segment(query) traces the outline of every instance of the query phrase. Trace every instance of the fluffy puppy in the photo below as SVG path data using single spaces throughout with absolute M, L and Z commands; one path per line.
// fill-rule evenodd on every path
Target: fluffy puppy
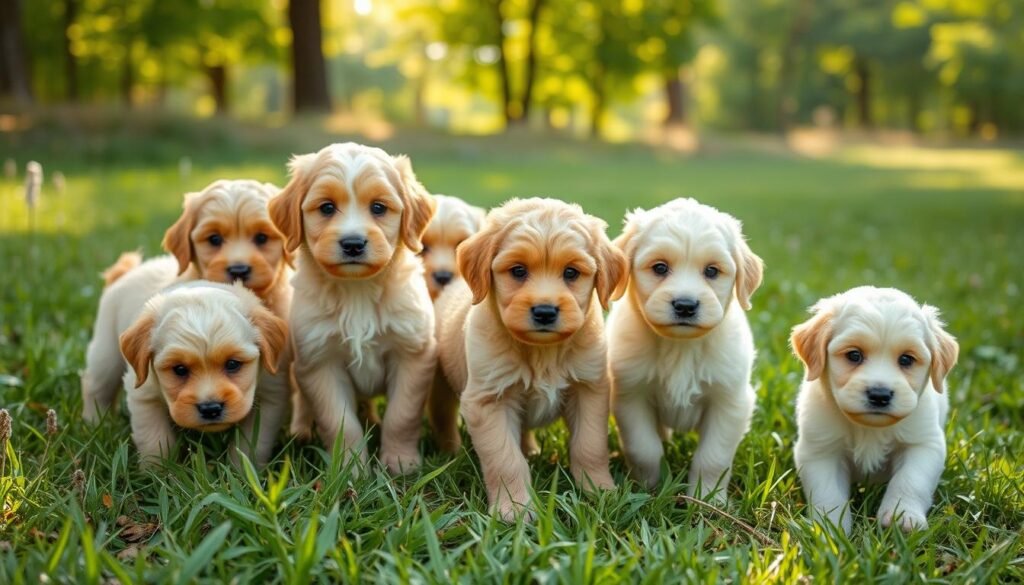
M 268 217 L 267 203 L 278 190 L 272 185 L 249 180 L 218 180 L 199 192 L 186 195 L 182 214 L 164 236 L 164 248 L 172 254 L 142 262 L 139 253 L 126 253 L 103 274 L 106 285 L 102 295 L 81 381 L 85 421 L 95 423 L 116 401 L 124 365 L 118 346 L 118 337 L 137 317 L 148 299 L 172 284 L 202 279 L 221 283 L 240 282 L 259 296 L 265 305 L 279 317 L 286 318 L 291 292 L 288 277 L 288 255 L 284 248 L 284 239 Z M 262 371 L 259 386 L 259 431 L 256 435 L 256 413 L 242 424 L 244 439 L 241 447 L 260 464 L 269 460 L 277 432 L 288 407 L 289 388 L 287 375 L 289 352 L 283 352 L 277 375 Z
M 458 245 L 479 230 L 486 214 L 482 208 L 470 205 L 459 198 L 443 195 L 433 195 L 437 205 L 436 212 L 421 239 L 422 245 L 421 255 L 425 269 L 425 276 L 430 294 L 432 299 L 436 299 L 445 286 L 458 277 L 455 252 Z
M 272 374 L 276 371 L 279 355 L 286 345 L 287 324 L 264 307 L 255 295 L 240 285 L 232 286 L 201 281 L 196 281 L 173 287 L 150 298 L 134 323 L 119 336 L 120 349 L 130 368 L 124 376 L 133 437 L 143 463 L 168 456 L 176 438 L 174 426 L 208 432 L 223 431 L 247 418 L 252 408 L 260 366 Z
M 357 402 L 385 393 L 389 401 L 382 421 L 381 460 L 392 473 L 413 471 L 421 464 L 418 447 L 424 403 L 436 365 L 433 312 L 419 257 L 421 236 L 434 213 L 435 203 L 414 177 L 408 157 L 393 157 L 382 150 L 352 143 L 330 145 L 316 153 L 296 157 L 290 162 L 291 181 L 270 204 L 270 216 L 287 239 L 287 250 L 300 249 L 290 321 L 295 356 L 294 371 L 297 383 L 311 410 L 321 438 L 330 449 L 341 432 L 345 458 L 355 454 L 366 461 L 362 428 L 357 415 Z
M 673 430 L 695 430 L 701 435 L 689 471 L 688 494 L 724 500 L 734 454 L 749 425 L 756 397 L 749 383 L 754 351 L 751 331 L 744 312 L 750 308 L 750 298 L 762 281 L 763 263 L 744 241 L 739 220 L 692 199 L 677 199 L 649 211 L 637 210 L 627 215 L 624 232 L 615 242 L 629 258 L 631 276 L 625 299 L 614 306 L 609 317 L 609 355 L 615 415 L 625 456 L 635 478 L 649 488 L 659 482 L 664 443 Z
M 946 452 L 944 426 L 949 408 L 944 379 L 958 359 L 959 346 L 943 328 L 937 308 L 919 304 L 897 289 L 862 286 L 820 301 L 812 307 L 813 317 L 793 329 L 790 343 L 807 370 L 797 401 L 799 437 L 795 446 L 795 462 L 813 518 L 825 518 L 848 533 L 853 523 L 848 507 L 851 482 L 865 477 L 889 482 L 877 515 L 885 527 L 897 520 L 904 531 L 927 528 L 926 516 L 944 467 Z
M 507 521 L 529 507 L 530 470 L 522 447 L 530 448 L 527 430 L 546 425 L 563 416 L 570 434 L 569 445 L 571 473 L 584 489 L 616 487 L 609 472 L 608 437 L 609 392 L 602 309 L 618 291 L 626 276 L 626 258 L 607 240 L 604 221 L 585 214 L 579 206 L 551 199 L 512 200 L 489 213 L 481 230 L 457 247 L 457 263 L 464 280 L 449 285 L 436 302 L 440 359 L 448 392 L 460 395 L 461 413 L 481 463 L 491 510 Z M 454 413 L 439 401 L 431 401 L 431 420 L 449 425 L 436 431 L 440 437 L 457 441 Z

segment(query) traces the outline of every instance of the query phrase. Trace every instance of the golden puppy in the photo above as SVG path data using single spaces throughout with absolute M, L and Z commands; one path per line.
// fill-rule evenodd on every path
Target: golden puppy
M 255 295 L 240 285 L 232 286 L 201 281 L 195 281 L 173 287 L 150 298 L 135 322 L 120 335 L 119 347 L 130 368 L 124 378 L 134 441 L 144 463 L 169 454 L 177 436 L 173 426 L 209 432 L 222 431 L 250 417 L 260 366 L 270 373 L 276 372 L 278 357 L 286 345 L 287 324 L 264 307 Z
M 425 269 L 425 276 L 432 300 L 436 299 L 444 287 L 459 276 L 456 265 L 456 249 L 458 245 L 479 230 L 486 214 L 483 209 L 470 205 L 459 198 L 442 195 L 433 195 L 437 205 L 436 212 L 421 239 L 422 245 L 421 255 Z
M 683 431 L 697 430 L 700 437 L 689 472 L 688 494 L 703 497 L 712 494 L 723 502 L 735 452 L 749 425 L 756 397 L 749 382 L 754 354 L 752 335 L 744 311 L 750 308 L 750 297 L 762 282 L 762 260 L 748 248 L 737 219 L 692 199 L 677 199 L 649 211 L 637 210 L 628 215 L 624 232 L 616 241 L 630 260 L 631 276 L 625 300 L 615 305 L 609 316 L 609 359 L 612 378 L 614 410 L 624 453 L 635 478 L 650 488 L 659 481 L 664 439 L 673 429 Z
M 609 472 L 608 437 L 609 396 L 602 306 L 607 306 L 626 277 L 626 260 L 607 238 L 604 222 L 583 212 L 579 206 L 551 199 L 512 200 L 488 214 L 482 230 L 457 247 L 458 267 L 466 282 L 456 281 L 437 299 L 439 353 L 448 392 L 438 396 L 460 394 L 461 413 L 480 459 L 492 512 L 509 521 L 529 506 L 530 471 L 521 447 L 530 448 L 527 430 L 543 426 L 562 415 L 570 432 L 569 450 L 572 474 L 581 487 L 611 489 L 616 486 Z M 436 430 L 443 443 L 457 440 L 456 417 L 439 399 L 431 402 L 431 420 L 448 426 Z
M 848 533 L 853 523 L 848 506 L 852 481 L 867 477 L 889 481 L 877 516 L 883 527 L 898 521 L 904 531 L 927 528 L 927 513 L 944 467 L 946 452 L 944 429 L 950 403 L 944 389 L 946 376 L 958 359 L 959 346 L 943 328 L 937 308 L 918 304 L 908 295 L 896 289 L 862 286 L 820 301 L 812 307 L 813 318 L 793 329 L 790 344 L 807 369 L 797 402 L 799 437 L 795 446 L 795 460 L 812 517 L 825 518 Z
M 223 283 L 240 282 L 258 295 L 266 306 L 279 317 L 286 319 L 291 293 L 284 239 L 268 217 L 267 204 L 278 189 L 272 185 L 249 180 L 218 180 L 200 192 L 186 195 L 182 216 L 165 233 L 164 246 L 172 255 L 158 257 L 143 263 L 138 253 L 126 253 L 103 275 L 107 286 L 102 295 L 82 378 L 83 416 L 89 422 L 97 422 L 116 400 L 124 364 L 118 349 L 118 337 L 136 318 L 148 299 L 171 284 L 201 279 Z M 255 414 L 243 423 L 243 448 L 260 464 L 269 460 L 278 429 L 288 408 L 289 389 L 287 364 L 290 352 L 283 352 L 276 376 L 263 372 L 259 385 L 260 421 L 257 435 Z
M 341 432 L 346 459 L 356 453 L 364 462 L 363 429 L 357 417 L 357 402 L 385 393 L 389 402 L 382 422 L 381 461 L 394 473 L 413 471 L 421 464 L 418 446 L 424 402 L 432 380 L 436 361 L 433 310 L 417 253 L 421 250 L 420 238 L 434 212 L 434 202 L 414 177 L 407 157 L 393 157 L 379 149 L 348 143 L 328 146 L 316 153 L 295 157 L 290 164 L 292 179 L 270 206 L 271 217 L 287 239 L 288 250 L 300 249 L 299 265 L 293 282 L 295 295 L 290 320 L 295 356 L 294 372 L 299 389 L 311 408 L 320 437 L 330 449 Z

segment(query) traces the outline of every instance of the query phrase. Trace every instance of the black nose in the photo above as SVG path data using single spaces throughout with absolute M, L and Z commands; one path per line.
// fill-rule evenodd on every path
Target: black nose
M 531 307 L 531 311 L 532 317 L 534 322 L 539 325 L 551 325 L 557 320 L 559 312 L 558 307 L 551 305 L 539 305 Z
M 348 236 L 341 239 L 339 242 L 343 252 L 346 256 L 353 257 L 361 256 L 365 250 L 367 242 L 366 238 L 359 236 Z
M 251 266 L 243 264 L 235 264 L 227 266 L 226 270 L 228 274 L 233 280 L 236 279 L 246 280 L 250 275 L 252 271 Z
M 444 286 L 448 284 L 452 281 L 453 277 L 453 273 L 449 271 L 436 271 L 432 273 L 434 279 L 439 285 Z
M 201 419 L 208 421 L 215 421 L 220 419 L 224 411 L 224 403 L 211 401 L 195 404 Z
M 696 315 L 700 302 L 696 300 L 682 298 L 684 299 L 674 299 L 672 302 L 672 306 L 676 315 L 680 317 L 692 317 Z
M 894 393 L 892 390 L 886 387 L 869 387 L 866 391 L 868 403 L 874 407 L 887 407 L 890 403 Z

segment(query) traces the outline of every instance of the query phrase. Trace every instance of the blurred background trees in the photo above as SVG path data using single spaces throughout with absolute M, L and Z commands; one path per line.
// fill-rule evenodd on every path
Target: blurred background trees
M 662 126 L 777 131 L 810 125 L 844 129 L 899 129 L 913 132 L 991 138 L 1022 134 L 1024 125 L 1024 0 L 271 0 L 0 0 L 0 107 L 46 106 L 71 102 L 188 113 L 200 117 L 229 114 L 243 119 L 285 117 L 295 112 L 331 112 L 472 133 L 498 132 L 517 126 L 625 141 Z

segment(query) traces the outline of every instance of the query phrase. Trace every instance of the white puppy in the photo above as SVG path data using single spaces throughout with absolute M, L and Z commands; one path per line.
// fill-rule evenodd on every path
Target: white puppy
M 819 301 L 812 309 L 814 317 L 794 328 L 791 339 L 792 348 L 806 366 L 806 378 L 800 390 L 797 405 L 799 437 L 795 446 L 795 462 L 813 516 L 824 517 L 848 533 L 853 523 L 848 508 L 851 481 L 863 478 L 889 481 L 877 517 L 887 527 L 898 517 L 903 531 L 927 527 L 926 515 L 944 466 L 946 451 L 944 428 L 948 410 L 948 397 L 943 393 L 945 377 L 957 360 L 959 348 L 954 338 L 944 331 L 936 308 L 917 304 L 910 296 L 896 289 L 865 286 Z
M 631 277 L 625 298 L 613 306 L 607 327 L 614 410 L 626 459 L 635 477 L 649 488 L 658 482 L 663 451 L 662 439 L 673 430 L 697 430 L 701 436 L 689 473 L 688 493 L 724 499 L 735 452 L 750 423 L 756 397 L 749 382 L 754 352 L 752 336 L 744 311 L 762 279 L 762 261 L 745 243 L 738 220 L 692 199 L 678 199 L 648 211 L 636 210 L 627 216 L 624 233 L 616 241 L 630 260 Z

